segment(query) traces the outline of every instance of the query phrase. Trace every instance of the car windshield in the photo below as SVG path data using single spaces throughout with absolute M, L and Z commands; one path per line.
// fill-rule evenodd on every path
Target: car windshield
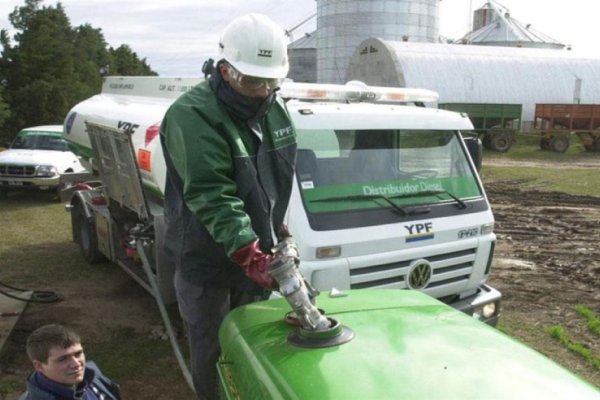
M 482 193 L 475 175 L 468 161 L 467 155 L 460 144 L 460 133 L 456 131 L 424 130 L 300 130 L 298 134 L 298 147 L 296 172 L 305 208 L 313 220 L 318 219 L 320 214 L 351 212 L 355 215 L 362 210 L 387 209 L 393 210 L 404 209 L 404 215 L 410 215 L 410 207 L 421 207 L 448 203 L 463 209 L 465 200 L 482 197 Z
M 10 147 L 12 149 L 48 150 L 61 151 L 67 151 L 68 147 L 67 142 L 59 136 L 36 133 L 21 133 L 15 138 Z

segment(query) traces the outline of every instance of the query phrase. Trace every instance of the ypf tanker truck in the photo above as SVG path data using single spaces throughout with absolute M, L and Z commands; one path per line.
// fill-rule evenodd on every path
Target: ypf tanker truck
M 422 102 L 435 101 L 438 95 L 427 90 L 368 87 L 358 82 L 341 85 L 303 84 L 284 82 L 280 95 L 285 98 L 298 134 L 296 177 L 285 221 L 298 244 L 303 275 L 317 290 L 376 288 L 420 290 L 480 320 L 495 324 L 499 315 L 501 294 L 485 283 L 490 273 L 495 241 L 493 216 L 477 171 L 481 159 L 478 141 L 461 138 L 461 131 L 474 129 L 468 118 L 458 113 L 422 107 Z M 99 174 L 98 178 L 78 185 L 66 205 L 72 216 L 73 237 L 86 260 L 92 263 L 108 259 L 118 264 L 148 290 L 153 291 L 143 271 L 137 242 L 142 238 L 152 274 L 156 277 L 159 295 L 166 302 L 173 301 L 172 267 L 161 254 L 163 225 L 162 195 L 165 179 L 165 165 L 160 144 L 158 127 L 165 112 L 174 99 L 201 80 L 192 78 L 129 77 L 107 77 L 101 93 L 88 99 L 71 109 L 64 122 L 64 137 L 75 151 Z

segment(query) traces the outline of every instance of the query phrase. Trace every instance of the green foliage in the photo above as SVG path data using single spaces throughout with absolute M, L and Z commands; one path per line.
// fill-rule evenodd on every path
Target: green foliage
M 112 60 L 110 74 L 128 76 L 146 75 L 158 75 L 152 71 L 145 58 L 140 60 L 135 52 L 134 53 L 128 45 L 122 45 L 116 49 L 110 48 L 109 52 Z
M 590 309 L 584 305 L 576 305 L 576 311 L 585 318 L 586 318 L 587 322 L 588 329 L 593 333 L 600 336 L 600 318 Z
M 0 31 L 0 43 L 2 50 L 0 61 L 0 143 L 8 141 L 23 127 L 46 124 L 61 124 L 71 106 L 100 91 L 102 82 L 99 70 L 108 66 L 112 74 L 139 75 L 156 75 L 144 59 L 140 59 L 127 45 L 122 45 L 116 49 L 109 48 L 101 31 L 88 24 L 73 28 L 61 3 L 51 6 L 42 6 L 43 0 L 25 0 L 23 5 L 15 8 L 9 16 L 10 22 L 17 31 L 11 39 L 6 30 Z

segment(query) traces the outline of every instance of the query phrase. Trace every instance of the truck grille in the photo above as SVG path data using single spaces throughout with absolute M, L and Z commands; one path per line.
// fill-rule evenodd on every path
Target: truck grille
M 471 248 L 450 253 L 436 254 L 421 258 L 428 260 L 432 268 L 432 276 L 429 282 L 423 289 L 429 289 L 467 281 L 472 273 L 476 254 L 476 248 Z M 373 266 L 354 268 L 350 270 L 351 289 L 379 287 L 400 288 L 408 288 L 407 281 L 411 263 L 416 260 L 411 259 L 388 264 Z
M 18 165 L 4 164 L 0 164 L 0 176 L 24 177 L 30 177 L 34 176 L 36 167 L 31 165 Z

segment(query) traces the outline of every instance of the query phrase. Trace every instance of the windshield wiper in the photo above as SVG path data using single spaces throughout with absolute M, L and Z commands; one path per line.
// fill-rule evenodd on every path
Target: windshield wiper
M 416 197 L 424 195 L 429 195 L 446 194 L 456 201 L 458 208 L 465 209 L 467 206 L 465 202 L 450 192 L 444 189 L 438 190 L 432 190 L 422 191 L 406 194 L 402 194 L 389 197 L 392 198 L 399 198 L 412 197 Z
M 373 200 L 377 200 L 381 199 L 388 203 L 393 209 L 397 211 L 403 216 L 407 216 L 408 212 L 404 208 L 397 205 L 389 199 L 391 198 L 381 195 L 349 195 L 347 196 L 338 196 L 311 200 L 311 202 L 324 202 L 347 201 L 352 201 Z
M 347 201 L 374 200 L 380 199 L 385 201 L 404 216 L 416 214 L 424 214 L 430 212 L 430 209 L 419 209 L 407 211 L 406 209 L 395 204 L 391 199 L 406 198 L 417 197 L 431 195 L 446 194 L 456 201 L 458 208 L 463 209 L 467 207 L 466 203 L 445 189 L 438 190 L 431 190 L 400 194 L 391 196 L 377 195 L 358 195 L 338 196 L 311 200 L 311 202 L 324 202 Z

